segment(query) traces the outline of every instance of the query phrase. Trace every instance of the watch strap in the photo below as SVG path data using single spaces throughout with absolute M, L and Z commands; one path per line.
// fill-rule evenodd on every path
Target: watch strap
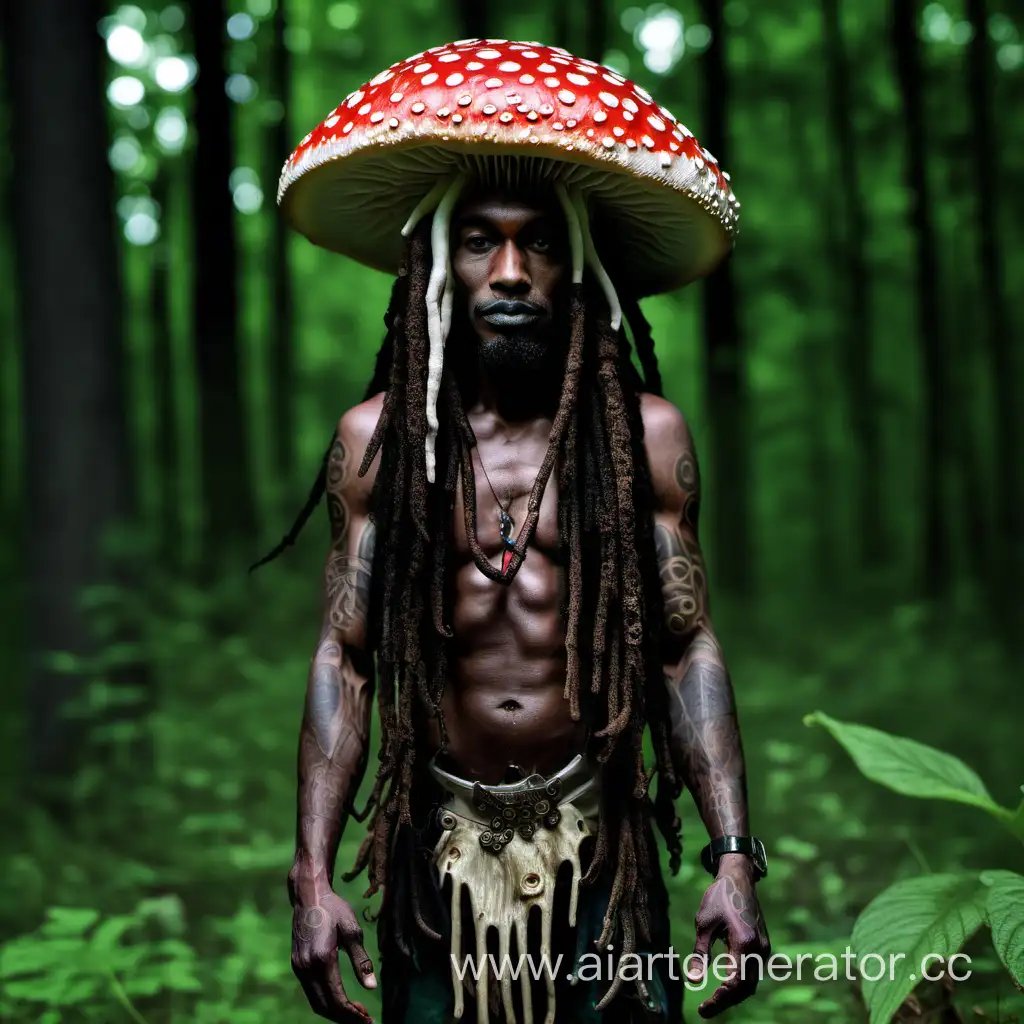
M 726 835 L 712 840 L 701 852 L 701 863 L 711 875 L 717 874 L 718 864 L 721 856 L 727 853 L 739 853 L 750 857 L 758 872 L 758 878 L 767 876 L 767 858 L 763 843 L 755 837 Z

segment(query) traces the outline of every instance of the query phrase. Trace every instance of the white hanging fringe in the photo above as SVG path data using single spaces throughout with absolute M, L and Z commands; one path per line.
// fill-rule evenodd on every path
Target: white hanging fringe
M 403 237 L 407 237 L 411 234 L 419 220 L 429 212 L 434 211 L 450 184 L 450 179 L 442 178 L 435 185 L 420 201 L 416 206 L 403 227 L 401 233 Z
M 574 284 L 582 283 L 584 263 L 584 248 L 580 224 L 576 209 L 563 182 L 557 181 L 554 186 L 565 215 L 569 236 L 572 266 L 572 280 Z
M 443 194 L 434 212 L 431 231 L 432 267 L 426 295 L 426 306 L 429 347 L 426 404 L 427 431 L 425 444 L 426 473 L 428 482 L 433 483 L 435 479 L 436 443 L 438 429 L 437 404 L 443 366 L 444 346 L 450 324 L 453 290 L 450 284 L 451 275 L 449 234 L 452 211 L 467 178 L 464 172 L 434 187 L 428 198 L 436 192 Z
M 587 263 L 595 274 L 608 301 L 610 312 L 612 329 L 617 331 L 621 324 L 622 318 L 621 306 L 615 288 L 600 259 L 593 241 L 585 202 L 577 187 L 571 192 L 571 200 L 576 212 L 582 234 L 583 244 Z

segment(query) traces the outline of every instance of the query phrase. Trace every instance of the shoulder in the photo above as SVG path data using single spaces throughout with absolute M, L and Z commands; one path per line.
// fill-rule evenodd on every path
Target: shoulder
M 673 404 L 665 399 L 648 393 L 641 393 L 640 398 L 642 419 L 644 427 L 644 441 L 650 469 L 656 503 L 659 507 L 673 509 L 680 503 L 682 490 L 692 492 L 699 489 L 696 452 L 691 434 L 683 413 Z
M 384 394 L 380 393 L 346 411 L 338 421 L 329 459 L 328 472 L 328 488 L 340 488 L 353 497 L 360 493 L 368 496 L 373 484 L 379 462 L 379 453 L 374 459 L 367 473 L 360 479 L 358 471 L 382 411 Z

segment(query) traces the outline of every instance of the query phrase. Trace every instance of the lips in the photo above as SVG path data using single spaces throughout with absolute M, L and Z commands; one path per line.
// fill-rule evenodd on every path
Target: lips
M 532 305 L 523 302 L 509 301 L 497 301 L 486 306 L 480 313 L 481 319 L 493 327 L 500 329 L 520 328 L 532 325 L 541 319 L 542 312 Z

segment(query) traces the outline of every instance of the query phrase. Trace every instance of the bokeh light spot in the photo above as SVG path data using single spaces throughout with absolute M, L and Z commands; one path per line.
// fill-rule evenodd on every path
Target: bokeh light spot
M 145 87 L 141 80 L 133 76 L 120 76 L 112 80 L 107 89 L 107 96 L 110 103 L 116 107 L 126 109 L 136 105 L 142 101 L 145 95 Z

